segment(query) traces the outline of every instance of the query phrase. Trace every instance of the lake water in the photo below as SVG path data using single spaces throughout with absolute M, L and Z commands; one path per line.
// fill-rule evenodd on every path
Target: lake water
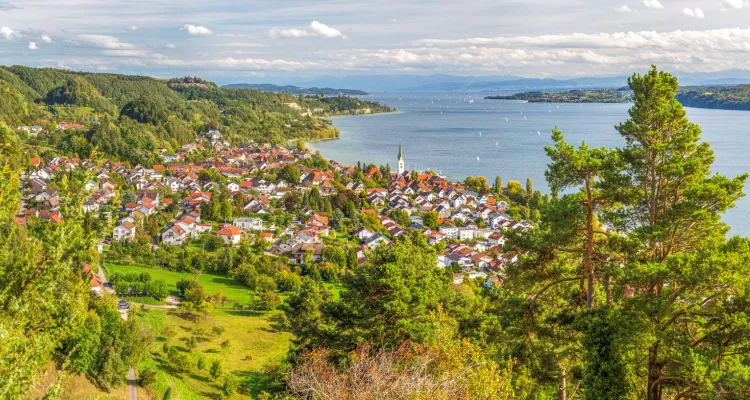
M 548 193 L 544 172 L 548 161 L 543 147 L 551 143 L 551 130 L 557 125 L 563 132 L 567 141 L 576 145 L 585 140 L 589 145 L 615 147 L 625 143 L 613 127 L 627 118 L 628 104 L 565 104 L 531 103 L 503 100 L 484 100 L 481 95 L 465 95 L 405 94 L 376 94 L 365 98 L 380 101 L 399 109 L 399 113 L 333 118 L 334 124 L 341 132 L 341 139 L 309 143 L 309 147 L 319 151 L 327 158 L 349 165 L 359 162 L 396 166 L 399 142 L 403 144 L 407 169 L 433 169 L 453 180 L 462 180 L 467 176 L 485 176 L 490 184 L 497 175 L 502 177 L 504 183 L 511 179 L 525 184 L 526 177 L 531 177 L 535 188 Z M 687 108 L 688 118 L 703 127 L 703 139 L 711 144 L 716 156 L 713 170 L 731 177 L 750 171 L 750 112 Z M 750 197 L 744 197 L 724 218 L 732 227 L 732 234 L 750 235 Z

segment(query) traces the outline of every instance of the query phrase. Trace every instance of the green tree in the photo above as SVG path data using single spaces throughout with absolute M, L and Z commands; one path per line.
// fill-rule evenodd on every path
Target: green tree
M 435 211 L 430 211 L 424 214 L 423 215 L 423 225 L 428 228 L 434 230 L 438 229 L 437 223 L 439 219 L 439 214 Z
M 526 183 L 526 191 L 527 195 L 531 196 L 534 192 L 533 190 L 533 186 L 531 178 L 527 178 Z
M 210 369 L 210 376 L 215 380 L 217 380 L 223 373 L 223 369 L 221 363 L 217 360 L 213 360 Z
M 352 350 L 358 341 L 363 339 L 386 345 L 393 345 L 405 339 L 423 340 L 430 335 L 430 329 L 426 317 L 429 312 L 436 309 L 448 296 L 450 290 L 448 276 L 435 265 L 435 255 L 433 249 L 420 247 L 405 243 L 400 243 L 395 246 L 381 246 L 370 254 L 366 264 L 358 268 L 353 275 L 345 276 L 342 281 L 344 288 L 341 294 L 341 299 L 326 305 L 323 309 L 326 320 L 332 323 L 331 334 L 336 338 L 329 342 L 344 351 Z
M 301 173 L 299 169 L 296 165 L 292 164 L 286 164 L 279 170 L 278 177 L 284 180 L 291 184 L 296 184 L 300 182 Z
M 591 148 L 584 142 L 577 149 L 565 142 L 562 132 L 555 128 L 551 134 L 556 146 L 547 146 L 545 149 L 551 161 L 545 174 L 551 187 L 560 190 L 572 187 L 580 187 L 580 191 L 576 194 L 565 196 L 561 202 L 562 207 L 553 208 L 554 212 L 550 213 L 546 216 L 555 220 L 555 227 L 568 224 L 569 228 L 564 230 L 552 229 L 555 244 L 553 248 L 557 250 L 579 254 L 582 260 L 583 272 L 587 281 L 587 309 L 594 306 L 596 275 L 594 264 L 595 252 L 595 243 L 598 236 L 607 235 L 598 225 L 596 214 L 605 204 L 605 198 L 598 186 L 599 181 L 611 163 L 611 154 L 606 148 Z M 579 227 L 571 221 L 582 221 L 573 214 L 583 213 L 583 225 Z M 531 189 L 531 181 L 527 180 L 527 189 Z M 559 214 L 560 209 L 564 210 L 565 214 Z M 575 202 L 581 206 L 576 207 Z
M 738 335 L 739 326 L 746 324 L 747 307 L 738 282 L 732 277 L 747 273 L 737 261 L 744 256 L 746 244 L 739 240 L 724 244 L 727 227 L 719 218 L 742 196 L 747 174 L 731 179 L 711 172 L 714 155 L 708 143 L 700 142 L 701 127 L 687 120 L 685 110 L 674 97 L 679 88 L 676 78 L 653 67 L 646 75 L 635 74 L 628 80 L 634 103 L 629 112 L 630 119 L 616 127 L 627 144 L 620 152 L 622 163 L 615 173 L 609 174 L 605 180 L 606 188 L 623 206 L 606 216 L 606 223 L 626 236 L 622 251 L 623 265 L 618 284 L 633 291 L 633 296 L 623 302 L 624 315 L 631 329 L 629 333 L 637 350 L 632 353 L 632 362 L 646 379 L 638 384 L 648 400 L 657 400 L 669 396 L 685 397 L 720 396 L 727 392 L 742 393 L 747 386 L 739 376 L 748 372 L 743 368 L 734 368 L 736 349 L 750 344 L 746 335 Z
M 239 382 L 237 378 L 232 374 L 226 374 L 224 383 L 222 387 L 223 393 L 228 396 L 230 396 L 236 393 L 239 387 Z

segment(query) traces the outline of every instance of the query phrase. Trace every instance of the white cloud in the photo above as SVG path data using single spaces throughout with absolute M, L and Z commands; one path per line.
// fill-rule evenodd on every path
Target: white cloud
M 658 1 L 660 0 L 645 0 L 643 1 L 644 5 L 648 8 L 657 9 L 662 9 L 665 7 Z
M 166 47 L 170 49 L 173 49 L 177 47 L 173 44 L 169 43 L 170 44 L 166 44 Z
M 137 31 L 139 28 L 136 26 L 130 26 L 126 28 L 128 29 L 126 30 L 131 31 Z
M 302 29 L 282 29 L 284 30 L 273 28 L 268 34 L 273 38 L 300 38 L 309 36 L 309 34 L 306 30 Z
M 103 35 L 90 35 L 78 35 L 79 40 L 88 44 L 92 46 L 101 48 L 117 50 L 126 50 L 133 49 L 136 47 L 134 45 L 126 42 L 121 42 L 119 38 L 113 36 Z
M 622 13 L 632 13 L 637 11 L 631 8 L 626 5 L 622 5 L 622 6 L 615 9 L 615 11 Z
M 211 30 L 203 26 L 198 26 L 190 24 L 185 24 L 180 30 L 188 33 L 192 35 L 212 35 L 213 33 Z
M 341 31 L 328 26 L 328 25 L 321 23 L 317 21 L 312 21 L 310 26 L 314 35 L 329 38 L 345 37 L 344 36 Z
M 28 49 L 33 50 L 38 50 L 38 47 L 36 43 L 32 41 L 33 42 L 29 42 L 28 47 Z
M 52 41 L 51 37 L 45 34 L 42 34 L 41 37 L 40 36 L 42 42 L 47 43 L 52 43 Z
M 144 57 L 150 55 L 150 51 L 139 49 L 107 49 L 102 51 L 103 55 L 119 57 Z
M 750 6 L 749 2 L 746 0 L 724 0 L 723 3 L 728 7 L 735 9 L 741 9 Z
M 683 10 L 683 14 L 689 17 L 700 19 L 704 19 L 705 17 L 704 12 L 699 8 L 692 9 L 690 8 L 684 8 Z
M 0 35 L 4 37 L 7 40 L 12 40 L 17 38 L 20 37 L 20 33 L 8 27 L 0 27 Z
M 310 23 L 310 30 L 297 28 L 285 29 L 279 29 L 275 28 L 270 30 L 269 33 L 270 37 L 275 38 L 304 38 L 310 36 L 328 38 L 346 38 L 346 36 L 340 31 L 327 25 L 315 20 Z

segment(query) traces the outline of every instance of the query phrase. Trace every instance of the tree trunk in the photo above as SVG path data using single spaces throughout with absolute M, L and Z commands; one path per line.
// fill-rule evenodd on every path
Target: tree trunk
M 591 186 L 591 176 L 590 174 L 586 176 L 585 183 L 585 187 L 587 195 L 586 210 L 586 243 L 584 247 L 583 257 L 584 259 L 584 270 L 587 277 L 587 296 L 586 307 L 589 309 L 593 308 L 594 304 L 595 278 L 592 258 L 594 250 L 594 204 Z
M 567 387 L 566 374 L 566 370 L 564 369 L 561 371 L 562 375 L 561 375 L 559 399 L 562 400 L 567 400 Z
M 607 274 L 604 277 L 604 289 L 606 294 L 606 298 L 607 304 L 609 308 L 612 308 L 613 304 L 613 299 L 611 285 L 611 275 Z
M 658 360 L 658 354 L 659 342 L 657 341 L 649 348 L 648 371 L 648 388 L 647 386 L 648 400 L 661 400 L 661 384 L 657 381 L 661 377 L 662 367 Z

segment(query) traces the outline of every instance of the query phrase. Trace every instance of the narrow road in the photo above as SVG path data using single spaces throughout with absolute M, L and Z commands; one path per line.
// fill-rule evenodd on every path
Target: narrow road
M 176 309 L 180 301 L 177 297 L 170 295 L 164 301 L 168 304 L 161 305 L 157 305 L 134 302 L 127 300 L 131 305 L 142 306 L 146 308 L 157 309 Z
M 133 368 L 130 368 L 127 375 L 128 387 L 128 396 L 129 400 L 136 400 L 138 399 L 137 392 L 136 379 L 135 372 Z
M 137 391 L 137 383 L 135 371 L 132 367 L 128 371 L 127 375 L 128 395 L 129 400 L 138 400 Z M 102 280 L 102 283 L 106 292 L 113 293 L 114 295 L 114 291 L 106 278 L 103 268 L 102 269 L 100 265 L 98 272 Z M 129 309 L 119 309 L 120 314 L 123 320 L 128 321 L 128 313 Z

